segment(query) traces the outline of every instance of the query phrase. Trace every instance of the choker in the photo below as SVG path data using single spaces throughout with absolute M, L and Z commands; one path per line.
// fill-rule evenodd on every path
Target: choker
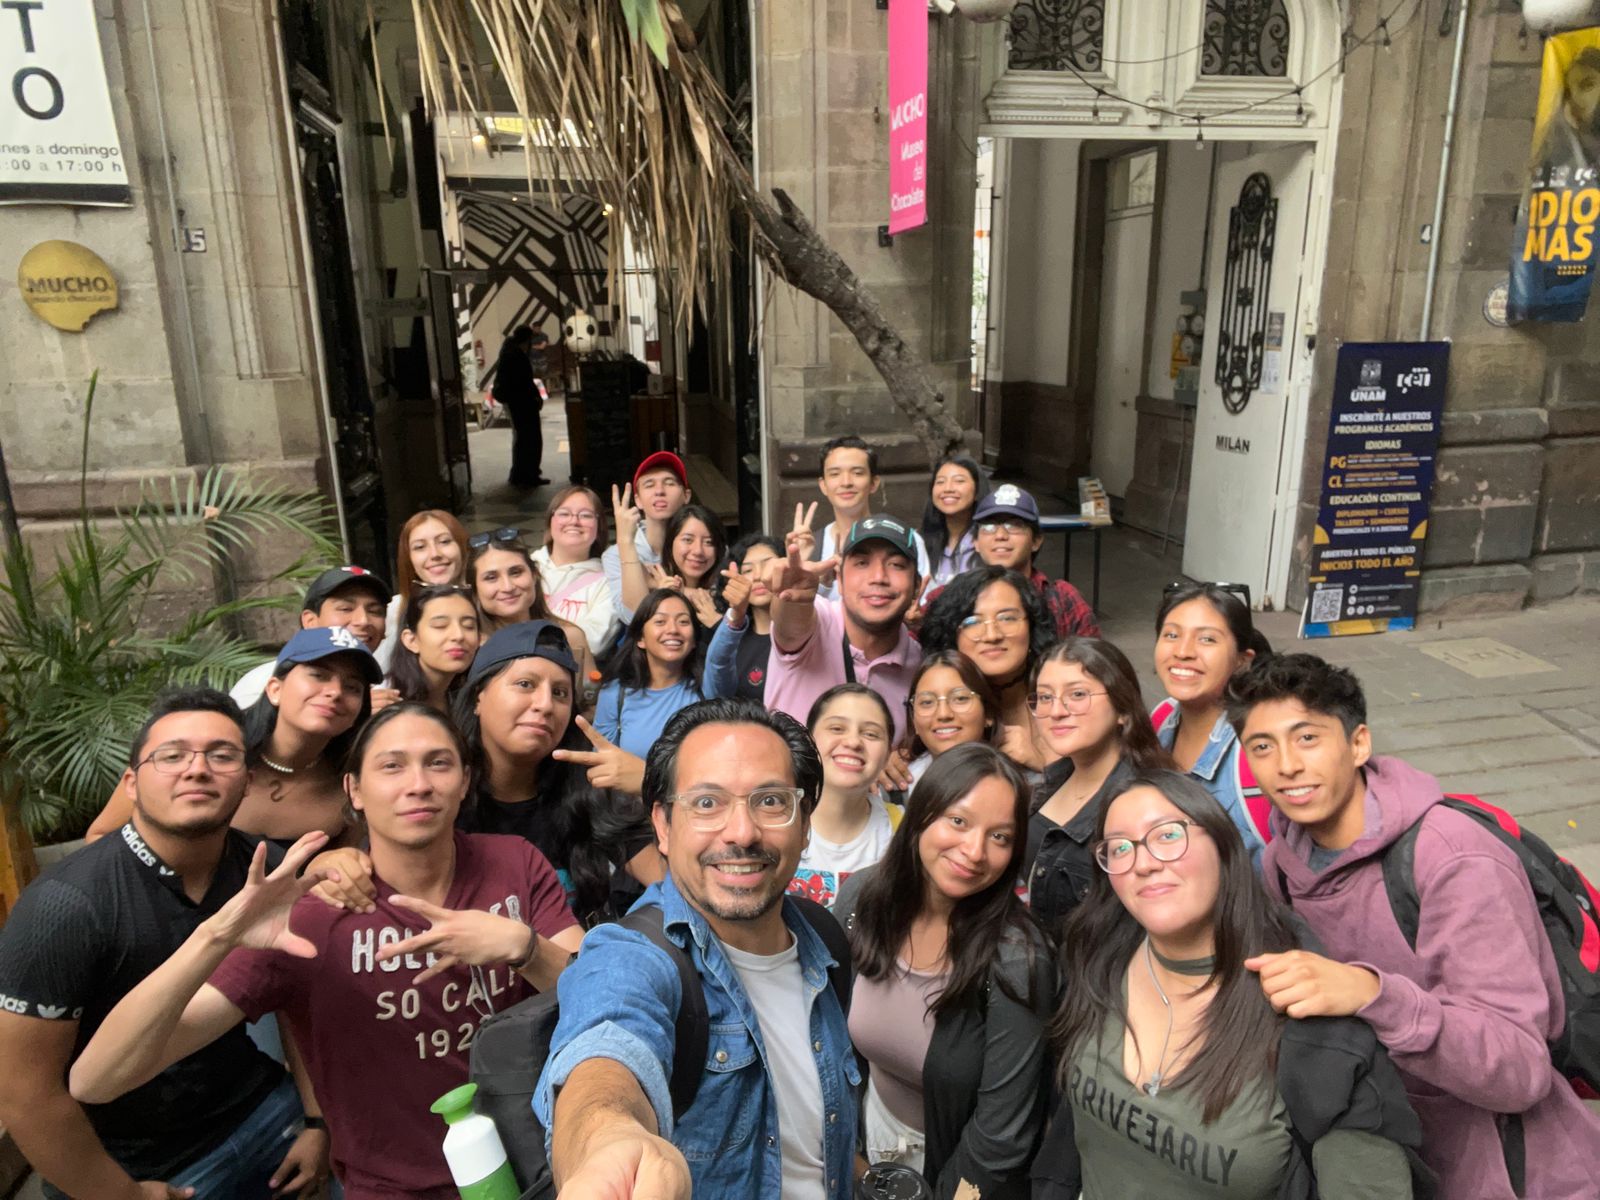
M 263 754 L 258 755 L 262 764 L 271 770 L 286 776 L 291 776 L 296 774 L 297 769 L 277 762 Z
M 1178 975 L 1201 977 L 1208 977 L 1214 973 L 1215 967 L 1214 955 L 1191 959 L 1172 959 L 1155 950 L 1151 944 L 1151 950 L 1155 959 L 1165 970 Z

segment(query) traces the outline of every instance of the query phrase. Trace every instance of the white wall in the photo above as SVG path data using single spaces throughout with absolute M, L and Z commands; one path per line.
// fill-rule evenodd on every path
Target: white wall
M 1149 369 L 1146 385 L 1149 396 L 1170 400 L 1174 398 L 1173 382 L 1169 373 L 1171 341 L 1180 308 L 1180 293 L 1205 287 L 1201 274 L 1205 234 L 1206 204 L 1216 143 L 1209 142 L 1199 150 L 1183 143 L 1168 143 L 1164 148 L 1163 198 L 1160 211 L 1156 292 L 1150 335 Z
M 1003 261 L 991 286 L 1004 291 L 1003 379 L 1062 384 L 1067 383 L 1078 186 L 1079 141 L 1059 139 L 1014 139 L 1010 144 L 1010 178 L 1001 181 L 1004 212 L 996 220 L 1006 220 Z

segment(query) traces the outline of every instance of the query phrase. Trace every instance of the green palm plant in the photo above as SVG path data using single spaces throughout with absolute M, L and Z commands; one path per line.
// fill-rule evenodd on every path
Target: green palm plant
M 241 618 L 253 611 L 290 608 L 307 578 L 339 555 L 333 518 L 320 494 L 262 485 L 232 471 L 214 468 L 197 477 L 145 481 L 137 502 L 108 522 L 93 520 L 87 499 L 88 437 L 96 379 L 91 377 L 85 414 L 78 522 L 49 567 L 21 540 L 8 545 L 0 572 L 0 772 L 3 794 L 19 797 L 22 819 L 37 840 L 77 837 L 106 799 L 126 765 L 128 744 L 160 689 L 203 682 L 225 687 L 261 659 L 261 647 L 242 633 Z M 192 590 L 197 599 L 230 592 L 237 553 L 283 539 L 299 542 L 304 552 L 267 580 L 259 595 L 201 603 L 173 624 L 161 620 L 160 600 Z

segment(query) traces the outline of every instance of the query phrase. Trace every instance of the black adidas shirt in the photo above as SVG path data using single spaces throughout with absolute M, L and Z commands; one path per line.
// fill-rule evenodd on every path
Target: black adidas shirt
M 0 932 L 0 1010 L 42 1019 L 79 1021 L 74 1059 L 120 999 L 172 955 L 205 918 L 213 914 L 244 885 L 256 840 L 230 829 L 218 869 L 202 902 L 196 906 L 184 893 L 180 877 L 161 862 L 130 823 L 51 867 L 24 891 Z M 208 1046 L 173 1065 L 146 1084 L 107 1104 L 83 1107 L 110 1155 L 137 1180 L 167 1179 L 220 1144 L 284 1078 L 284 1069 L 257 1049 L 241 1024 Z M 282 854 L 269 846 L 268 866 L 281 860 Z

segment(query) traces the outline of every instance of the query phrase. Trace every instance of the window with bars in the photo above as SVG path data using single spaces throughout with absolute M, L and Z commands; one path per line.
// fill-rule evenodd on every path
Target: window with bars
M 1101 67 L 1104 48 L 1105 0 L 1020 0 L 1010 16 L 1008 66 L 1014 70 L 1097 71 Z
M 1204 76 L 1243 77 L 1286 77 L 1291 25 L 1284 0 L 1206 0 L 1201 55 L 1201 71 Z

